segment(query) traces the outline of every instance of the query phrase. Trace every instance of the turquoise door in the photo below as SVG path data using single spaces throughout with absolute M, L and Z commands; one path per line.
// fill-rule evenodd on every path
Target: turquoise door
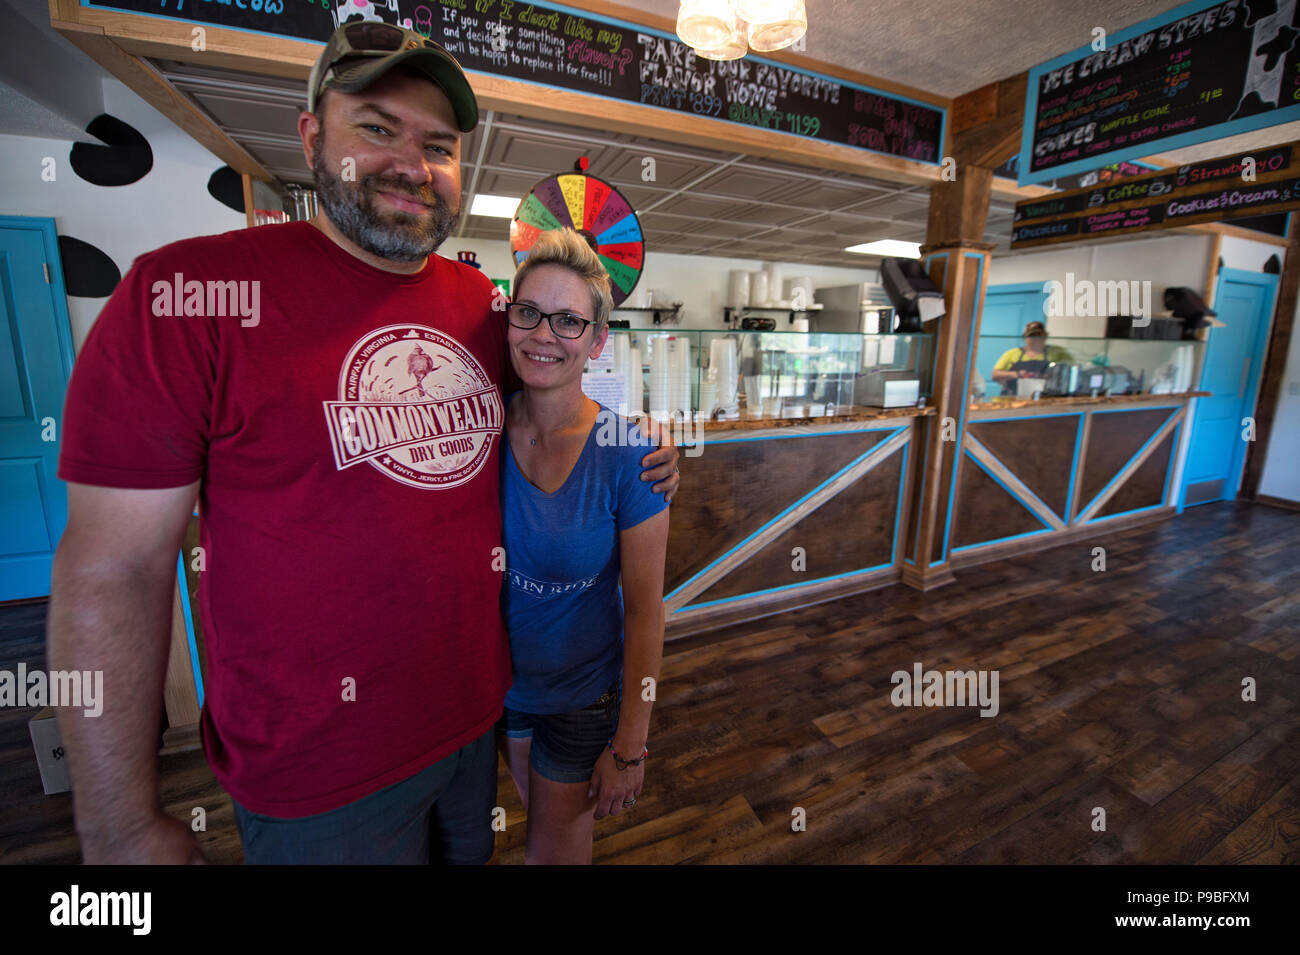
M 52 555 L 67 522 L 66 487 L 55 477 L 61 426 L 62 408 L 73 356 L 70 328 L 53 220 L 0 216 L 0 600 L 48 596 Z
M 980 322 L 980 346 L 977 351 L 976 370 L 991 386 L 993 367 L 1003 352 L 1021 343 L 1025 326 L 1032 321 L 1044 321 L 1045 283 L 1018 283 L 1014 284 L 988 286 Z
M 1210 396 L 1197 399 L 1189 451 L 1183 477 L 1180 502 L 1187 506 L 1234 498 L 1239 490 L 1247 443 L 1243 435 L 1255 405 L 1279 276 L 1224 268 L 1219 275 L 1213 307 L 1227 327 L 1210 329 L 1198 390 L 1211 392 Z

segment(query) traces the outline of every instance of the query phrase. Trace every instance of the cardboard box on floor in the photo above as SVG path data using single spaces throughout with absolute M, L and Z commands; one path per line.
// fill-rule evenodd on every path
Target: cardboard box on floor
M 56 718 L 56 710 L 52 707 L 45 707 L 28 722 L 44 791 L 48 795 L 71 791 L 71 781 Z

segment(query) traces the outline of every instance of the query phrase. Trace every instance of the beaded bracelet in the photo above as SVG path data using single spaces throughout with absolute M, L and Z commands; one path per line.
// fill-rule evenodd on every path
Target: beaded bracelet
M 640 757 L 636 759 L 624 759 L 613 749 L 612 737 L 608 742 L 608 747 L 612 755 L 617 767 L 620 771 L 625 770 L 631 767 L 640 765 L 648 756 L 648 750 L 643 746 L 643 751 Z

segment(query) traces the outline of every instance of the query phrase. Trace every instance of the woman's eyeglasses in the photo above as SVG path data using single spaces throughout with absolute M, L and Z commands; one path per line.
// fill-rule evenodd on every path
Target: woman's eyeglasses
M 590 321 L 568 312 L 545 313 L 529 305 L 518 303 L 510 303 L 507 307 L 508 322 L 518 329 L 534 329 L 544 317 L 549 321 L 552 332 L 560 338 L 575 339 L 581 337 Z

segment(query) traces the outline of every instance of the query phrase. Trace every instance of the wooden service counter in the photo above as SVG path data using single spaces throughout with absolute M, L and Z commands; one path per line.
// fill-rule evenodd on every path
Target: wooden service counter
M 668 639 L 899 581 L 910 490 L 909 456 L 916 454 L 916 419 L 935 413 L 933 408 L 876 409 L 854 406 L 831 417 L 743 419 L 702 424 L 696 447 L 683 447 L 681 488 L 673 503 L 665 575 L 665 607 Z
M 968 405 L 958 469 L 950 544 L 953 566 L 958 567 L 1057 545 L 1067 540 L 1169 516 L 1175 512 L 1176 489 L 1173 480 L 1191 400 L 1207 392 L 1179 394 L 1096 397 L 1000 398 Z

